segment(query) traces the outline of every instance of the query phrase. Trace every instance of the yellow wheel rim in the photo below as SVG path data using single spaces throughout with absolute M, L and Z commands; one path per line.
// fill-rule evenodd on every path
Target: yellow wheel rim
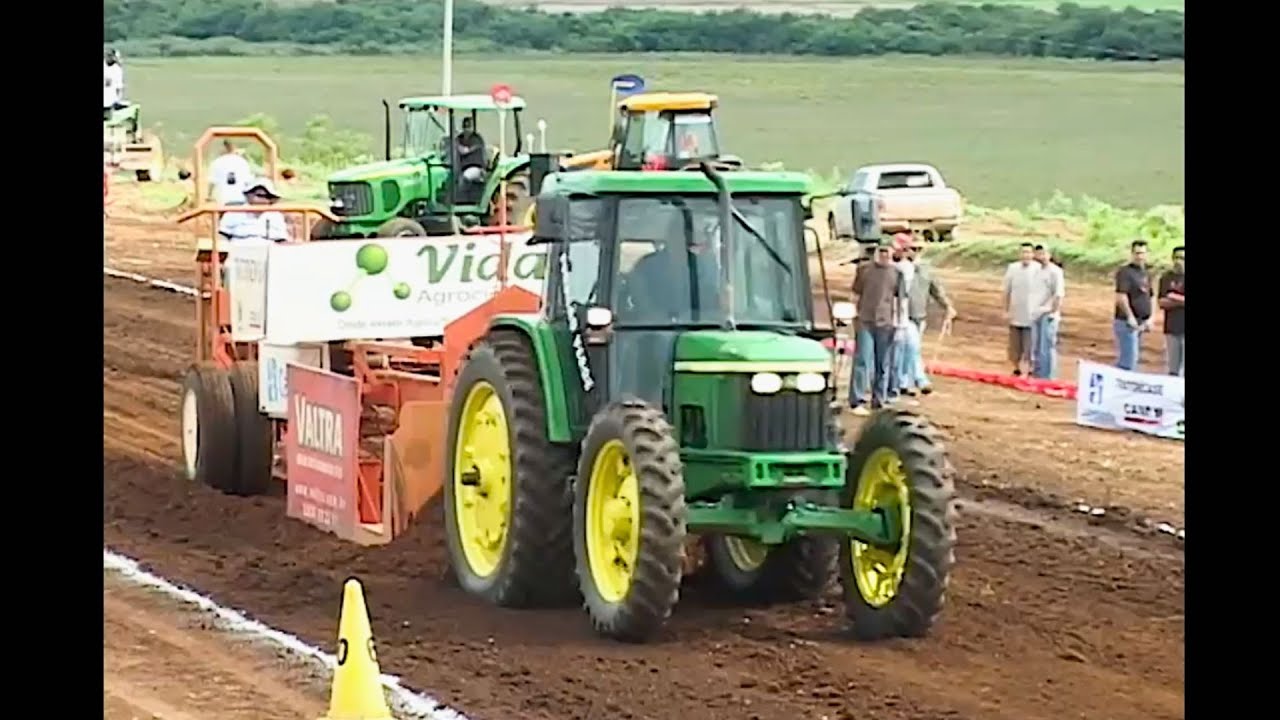
M 731 561 L 739 570 L 748 571 L 754 571 L 763 565 L 768 553 L 768 546 L 753 540 L 731 536 L 723 536 L 725 549 Z
M 879 548 L 851 540 L 853 574 L 861 596 L 871 607 L 883 607 L 896 596 L 907 564 L 911 526 L 910 493 L 903 464 L 897 452 L 890 448 L 879 448 L 873 452 L 862 469 L 852 509 L 866 511 L 878 509 L 895 510 L 901 519 L 901 540 L 897 549 Z
M 588 482 L 586 502 L 585 535 L 590 572 L 597 591 L 606 602 L 617 603 L 625 597 L 630 587 L 638 552 L 640 529 L 639 485 L 626 450 L 620 440 L 612 440 L 605 444 L 596 455 Z
M 532 228 L 535 226 L 536 216 L 536 203 L 535 205 L 531 205 L 525 213 L 520 225 L 525 227 Z
M 508 425 L 501 401 L 492 385 L 482 381 L 471 387 L 464 402 L 456 444 L 453 479 L 454 508 L 461 547 L 472 572 L 481 577 L 488 577 L 496 571 L 505 547 L 512 494 L 512 469 Z

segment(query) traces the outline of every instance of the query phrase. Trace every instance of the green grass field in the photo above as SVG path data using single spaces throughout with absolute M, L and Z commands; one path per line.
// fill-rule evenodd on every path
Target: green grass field
M 583 150 L 602 147 L 607 133 L 608 77 L 627 70 L 641 73 L 655 89 L 709 89 L 722 97 L 721 124 L 726 148 L 754 164 L 781 160 L 790 168 L 827 174 L 873 162 L 922 161 L 936 164 L 971 201 L 980 205 L 1021 207 L 1058 190 L 1072 196 L 1091 195 L 1125 207 L 1183 202 L 1184 76 L 1181 64 L 1125 65 L 1083 61 L 892 58 L 837 60 L 689 57 L 671 60 L 641 56 L 493 57 L 460 56 L 455 61 L 455 92 L 484 92 L 495 82 L 507 82 L 530 102 L 526 133 L 539 117 L 548 119 L 550 146 Z M 434 57 L 262 57 L 254 58 L 137 58 L 128 65 L 130 96 L 142 104 L 144 123 L 159 126 L 170 154 L 187 154 L 190 141 L 205 127 L 263 112 L 278 119 L 285 135 L 297 134 L 312 115 L 328 114 L 336 124 L 378 137 L 382 129 L 380 99 L 439 92 L 439 59 Z
M 745 8 L 760 12 L 825 13 L 840 16 L 849 16 L 866 7 L 900 7 L 918 4 L 909 0 L 636 0 L 629 2 L 622 0 L 480 0 L 489 4 L 523 7 L 533 6 L 554 12 L 594 11 L 621 6 L 636 9 L 649 8 L 694 11 L 717 11 Z M 1143 10 L 1185 10 L 1185 0 L 1073 0 L 1079 5 L 1086 7 L 1108 7 L 1118 9 L 1133 7 Z M 982 2 L 999 5 L 1018 5 L 1049 10 L 1055 9 L 1063 0 L 984 0 Z M 307 0 L 280 0 L 286 4 L 300 4 Z M 983 4 L 974 0 L 955 0 L 971 4 Z

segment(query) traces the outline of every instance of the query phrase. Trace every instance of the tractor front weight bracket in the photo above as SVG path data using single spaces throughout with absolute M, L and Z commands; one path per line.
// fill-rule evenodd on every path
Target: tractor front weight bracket
M 828 535 L 851 539 L 874 546 L 895 548 L 900 541 L 902 530 L 901 519 L 896 509 L 856 510 L 824 506 L 807 503 L 789 505 L 779 518 L 766 518 L 756 509 L 701 503 L 690 504 L 688 516 L 689 531 L 699 534 L 720 533 L 750 538 L 767 545 L 781 544 L 798 536 L 811 535 Z

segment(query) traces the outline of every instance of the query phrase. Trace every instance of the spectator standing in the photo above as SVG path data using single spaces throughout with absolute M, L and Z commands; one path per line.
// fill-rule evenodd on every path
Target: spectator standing
M 1013 376 L 1021 376 L 1025 369 L 1029 370 L 1031 362 L 1033 311 L 1033 291 L 1040 269 L 1039 264 L 1034 261 L 1034 252 L 1032 242 L 1021 243 L 1019 260 L 1012 263 L 1007 267 L 1003 280 L 1004 307 L 1009 329 L 1008 356 L 1013 368 Z
M 898 401 L 902 395 L 914 395 L 914 392 L 907 393 L 908 377 L 906 372 L 912 347 L 919 345 L 919 338 L 912 339 L 914 329 L 909 320 L 909 293 L 914 279 L 915 269 L 914 259 L 909 256 L 909 250 L 915 242 L 909 233 L 897 233 L 892 237 L 893 263 L 901 275 L 903 287 L 903 295 L 900 299 L 896 319 L 892 353 L 888 370 L 888 399 L 890 403 Z
M 1032 364 L 1031 377 L 1046 379 L 1055 377 L 1057 369 L 1057 349 L 1062 303 L 1065 296 L 1065 280 L 1063 271 L 1053 260 L 1051 251 L 1043 245 L 1035 245 L 1033 256 L 1040 269 L 1033 287 L 1033 300 Z
M 1150 329 L 1153 308 L 1150 275 L 1146 265 L 1148 246 L 1144 240 L 1136 240 L 1131 243 L 1130 262 L 1118 270 L 1115 277 L 1115 314 L 1113 325 L 1117 356 L 1116 367 L 1126 370 L 1135 370 L 1138 366 L 1142 334 Z
M 928 301 L 932 299 L 943 308 L 947 322 L 956 318 L 956 311 L 945 291 L 940 279 L 936 277 L 933 269 L 923 258 L 924 245 L 913 241 L 906 251 L 914 266 L 914 276 L 909 288 L 908 318 L 911 324 L 911 337 L 915 345 L 903 356 L 907 359 L 901 375 L 905 394 L 912 395 L 911 387 L 924 396 L 932 392 L 931 382 L 926 372 L 922 352 L 922 345 L 927 323 Z
M 864 406 L 870 391 L 870 377 L 874 367 L 873 341 L 869 324 L 864 324 L 856 309 L 860 299 L 854 290 L 853 299 L 855 306 L 855 318 L 853 323 L 854 337 L 854 354 L 849 387 L 849 404 L 854 414 L 860 416 L 869 415 L 869 410 Z M 876 251 L 876 247 L 868 247 L 861 257 L 855 261 L 855 276 L 853 286 L 857 288 L 857 275 L 873 263 Z
M 1172 269 L 1161 276 L 1158 285 L 1158 304 L 1163 310 L 1163 330 L 1168 374 L 1185 378 L 1185 246 L 1177 246 L 1172 251 Z
M 872 352 L 871 395 L 871 410 L 880 409 L 887 403 L 895 333 L 902 300 L 906 295 L 902 276 L 892 259 L 891 247 L 886 243 L 876 248 L 873 263 L 863 263 L 856 275 L 853 288 L 859 325 L 859 347 L 868 339 Z M 856 415 L 870 414 L 854 395 L 858 391 L 856 364 L 852 381 L 850 402 Z

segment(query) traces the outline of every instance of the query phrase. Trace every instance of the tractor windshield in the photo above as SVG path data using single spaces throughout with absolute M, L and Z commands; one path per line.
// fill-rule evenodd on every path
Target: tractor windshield
M 447 132 L 447 115 L 444 110 L 422 108 L 405 112 L 404 150 L 405 157 L 423 157 L 437 153 Z
M 728 311 L 721 271 L 722 253 L 718 204 L 715 197 L 650 196 L 622 198 L 618 209 L 619 273 L 615 303 L 620 324 L 662 324 L 719 326 L 727 319 Z M 811 309 L 801 270 L 806 258 L 800 207 L 797 198 L 770 196 L 736 196 L 733 203 L 745 221 L 778 253 L 776 258 L 759 239 L 735 221 L 728 256 L 734 270 L 734 319 L 741 325 L 803 325 L 811 322 Z
M 632 117 L 627 126 L 622 149 L 624 163 L 631 167 L 687 161 L 691 162 L 698 159 L 719 157 L 718 143 L 711 112 L 703 110 L 690 112 L 652 111 Z

